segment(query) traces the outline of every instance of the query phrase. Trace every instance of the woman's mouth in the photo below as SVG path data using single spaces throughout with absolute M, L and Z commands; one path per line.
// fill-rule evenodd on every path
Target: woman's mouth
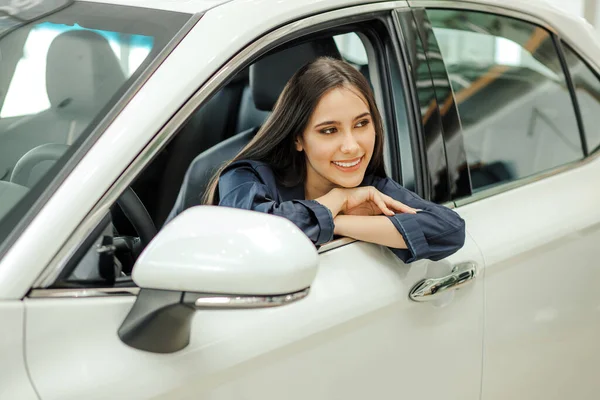
M 338 161 L 332 161 L 332 164 L 339 169 L 345 172 L 350 172 L 355 171 L 359 169 L 364 156 L 350 160 Z

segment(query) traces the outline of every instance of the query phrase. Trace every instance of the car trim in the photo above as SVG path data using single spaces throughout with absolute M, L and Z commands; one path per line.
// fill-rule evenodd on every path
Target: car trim
M 297 292 L 280 295 L 235 295 L 213 294 L 200 295 L 194 302 L 194 306 L 199 309 L 245 309 L 268 308 L 281 306 L 293 303 L 305 298 L 310 293 L 310 288 L 306 288 Z
M 459 207 L 490 197 L 536 182 L 561 173 L 576 169 L 593 162 L 597 161 L 596 159 L 600 157 L 600 152 L 597 152 L 581 160 L 573 161 L 571 162 L 546 171 L 541 172 L 533 175 L 498 185 L 475 193 L 469 197 L 461 199 L 455 200 L 455 206 Z
M 437 171 L 430 171 L 430 182 L 435 182 L 438 177 L 445 182 L 446 201 L 468 196 L 472 194 L 470 177 L 467 167 L 467 160 L 462 136 L 462 127 L 454 91 L 452 87 L 441 51 L 428 14 L 425 9 L 414 9 L 412 12 L 423 53 L 416 55 L 427 64 L 431 81 L 431 87 L 437 108 L 443 146 L 445 169 Z M 451 140 L 455 136 L 459 136 L 462 140 Z M 454 154 L 454 157 L 449 157 L 448 154 Z
M 398 21 L 398 14 L 402 12 L 413 13 L 410 9 L 396 11 L 392 13 L 391 22 L 394 38 L 388 58 L 388 69 L 390 73 L 390 80 L 394 80 L 393 75 L 398 74 L 396 81 L 400 83 L 404 96 L 403 102 L 405 107 L 401 109 L 401 104 L 392 90 L 391 97 L 393 101 L 394 129 L 400 131 L 399 117 L 402 113 L 406 114 L 408 130 L 407 135 L 410 145 L 407 150 L 412 154 L 412 177 L 414 184 L 413 190 L 424 198 L 429 198 L 427 181 L 426 177 L 428 172 L 424 166 L 426 161 L 424 155 L 423 147 L 421 115 L 418 98 L 417 85 L 413 82 L 410 61 L 410 53 L 406 48 L 406 33 L 402 31 Z M 401 134 L 397 133 L 388 145 L 393 144 L 398 157 L 402 158 L 405 153 L 400 145 Z M 403 185 L 405 173 L 400 160 L 399 165 Z
M 432 199 L 432 177 L 435 173 L 432 167 L 432 158 L 428 156 L 425 144 L 428 140 L 434 142 L 439 139 L 443 143 L 443 139 L 440 122 L 439 127 L 435 126 L 435 122 L 440 120 L 439 109 L 434 93 L 427 99 L 420 99 L 419 94 L 429 81 L 429 86 L 433 87 L 431 72 L 427 76 L 427 81 L 419 81 L 417 71 L 420 62 L 427 62 L 423 54 L 408 49 L 423 47 L 421 36 L 417 29 L 411 29 L 415 22 L 413 10 L 396 10 L 392 15 L 397 36 L 402 45 L 400 51 L 402 59 L 397 61 L 408 66 L 406 75 L 410 96 L 406 98 L 412 103 L 411 110 L 414 114 L 417 125 L 416 136 L 411 138 L 411 143 L 413 147 L 413 162 L 418 163 L 415 167 L 415 174 L 419 171 L 419 178 L 416 188 L 422 190 L 423 198 Z M 430 119 L 433 123 L 423 123 L 423 108 L 427 108 L 431 115 Z M 442 146 L 443 158 L 446 162 L 445 146 Z M 447 161 L 443 168 L 447 171 Z M 442 173 L 445 177 L 447 174 Z
M 107 191 L 60 249 L 34 283 L 33 288 L 46 288 L 53 284 L 76 249 L 101 220 L 122 192 L 165 145 L 196 109 L 223 85 L 233 72 L 240 69 L 243 65 L 263 51 L 267 51 L 274 47 L 274 43 L 280 44 L 283 40 L 296 33 L 329 22 L 371 13 L 384 12 L 408 7 L 408 3 L 404 1 L 391 1 L 393 2 L 376 3 L 345 8 L 307 17 L 284 25 L 257 38 L 238 53 L 218 70 L 206 83 L 202 85 L 154 136 L 140 153 L 115 181 Z M 333 241 L 326 251 L 349 243 Z
M 293 303 L 306 297 L 310 293 L 310 288 L 306 288 L 294 293 L 279 295 L 237 295 L 215 294 L 201 294 L 194 302 L 194 306 L 201 309 L 226 309 L 269 308 Z M 105 287 L 107 288 L 83 288 L 75 289 L 69 288 L 47 289 L 35 289 L 30 292 L 28 298 L 85 298 L 115 296 L 137 296 L 141 290 L 139 287 L 121 288 Z
M 139 287 L 122 288 L 110 287 L 105 288 L 67 288 L 45 289 L 34 289 L 29 293 L 27 297 L 32 298 L 68 298 L 91 297 L 118 296 L 137 296 L 140 290 Z
M 582 115 L 576 91 L 575 85 L 572 78 L 571 72 L 568 66 L 564 52 L 563 44 L 558 35 L 552 33 L 552 39 L 557 52 L 571 98 L 575 114 L 580 135 L 580 141 L 584 157 L 587 157 L 589 154 L 586 134 Z
M 340 247 L 356 242 L 358 240 L 351 238 L 347 237 L 343 237 L 341 238 L 332 240 L 320 246 L 317 253 L 321 254 Z

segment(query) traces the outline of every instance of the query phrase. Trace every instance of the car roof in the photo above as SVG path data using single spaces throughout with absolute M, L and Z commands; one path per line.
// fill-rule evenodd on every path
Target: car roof
M 190 13 L 199 13 L 226 3 L 232 2 L 248 2 L 248 0 L 81 0 L 86 1 L 150 8 Z M 509 9 L 515 7 L 521 11 L 525 11 L 529 10 L 533 13 L 538 13 L 544 9 L 556 11 L 557 7 L 542 0 L 529 0 L 525 2 L 521 0 L 466 0 L 462 1 L 454 1 L 453 3 L 475 4 L 484 5 L 493 5 Z M 282 0 L 249 0 L 256 2 L 259 8 L 267 7 L 277 7 L 277 5 L 282 3 Z M 408 3 L 417 6 L 428 3 L 431 4 L 431 0 L 408 0 Z M 359 3 L 371 3 L 380 2 L 383 0 L 364 0 Z M 356 5 L 356 1 L 349 0 L 347 5 Z M 297 0 L 286 0 L 291 3 L 300 2 Z M 335 1 L 335 3 L 345 3 L 342 1 Z M 340 7 L 344 4 L 336 4 Z
M 363 0 L 359 1 L 355 0 L 78 0 L 81 1 L 94 2 L 119 5 L 139 7 L 189 13 L 201 13 L 221 5 L 232 2 L 237 3 L 243 2 L 246 3 L 256 3 L 256 9 L 259 10 L 270 8 L 276 8 L 284 2 L 286 8 L 293 4 L 297 3 L 298 8 L 302 8 L 302 3 L 330 3 L 332 8 L 348 6 L 354 6 L 358 4 L 364 4 L 382 2 L 382 0 Z M 398 3 L 407 2 L 404 0 L 399 0 Z
M 261 16 L 260 20 L 264 21 L 273 18 L 277 19 L 286 15 L 286 20 L 292 15 L 307 15 L 307 11 L 312 10 L 319 12 L 370 3 L 379 3 L 383 0 L 79 0 L 157 9 L 189 13 L 203 13 L 209 10 L 219 11 L 219 18 L 223 18 L 222 9 L 225 15 L 238 13 L 237 2 L 241 9 L 247 10 L 252 9 L 254 14 Z M 487 7 L 492 6 L 491 12 L 498 8 L 518 13 L 517 16 L 525 14 L 544 25 L 550 26 L 565 40 L 595 66 L 600 72 L 600 42 L 594 29 L 584 18 L 570 14 L 556 6 L 541 0 L 464 0 L 447 2 L 450 8 L 457 8 L 476 9 L 485 11 Z M 445 1 L 437 0 L 397 0 L 398 8 L 403 3 L 416 7 L 423 6 L 433 6 L 444 8 Z M 248 27 L 256 24 L 249 23 Z
M 201 13 L 220 5 L 229 2 L 233 0 L 79 0 L 82 1 L 93 2 L 138 7 L 188 13 Z

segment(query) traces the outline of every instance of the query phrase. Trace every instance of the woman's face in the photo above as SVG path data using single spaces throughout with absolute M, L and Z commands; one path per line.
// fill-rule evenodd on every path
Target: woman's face
M 305 153 L 307 164 L 307 184 L 312 186 L 311 191 L 324 194 L 334 187 L 342 187 L 349 188 L 358 186 L 362 182 L 367 167 L 372 157 L 376 134 L 368 103 L 355 87 L 342 87 L 329 90 L 322 96 L 315 109 L 304 132 L 296 144 L 296 149 Z

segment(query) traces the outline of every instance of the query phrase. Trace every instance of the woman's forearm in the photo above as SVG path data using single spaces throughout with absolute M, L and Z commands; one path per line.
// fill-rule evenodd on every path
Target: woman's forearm
M 349 237 L 363 241 L 400 249 L 406 249 L 407 246 L 402 236 L 390 220 L 384 216 L 365 216 L 343 215 L 338 215 L 334 220 L 335 225 L 334 234 Z
M 330 210 L 334 218 L 338 215 L 345 206 L 346 200 L 346 195 L 342 190 L 338 189 L 333 189 L 325 195 L 315 199 L 313 199 Z

